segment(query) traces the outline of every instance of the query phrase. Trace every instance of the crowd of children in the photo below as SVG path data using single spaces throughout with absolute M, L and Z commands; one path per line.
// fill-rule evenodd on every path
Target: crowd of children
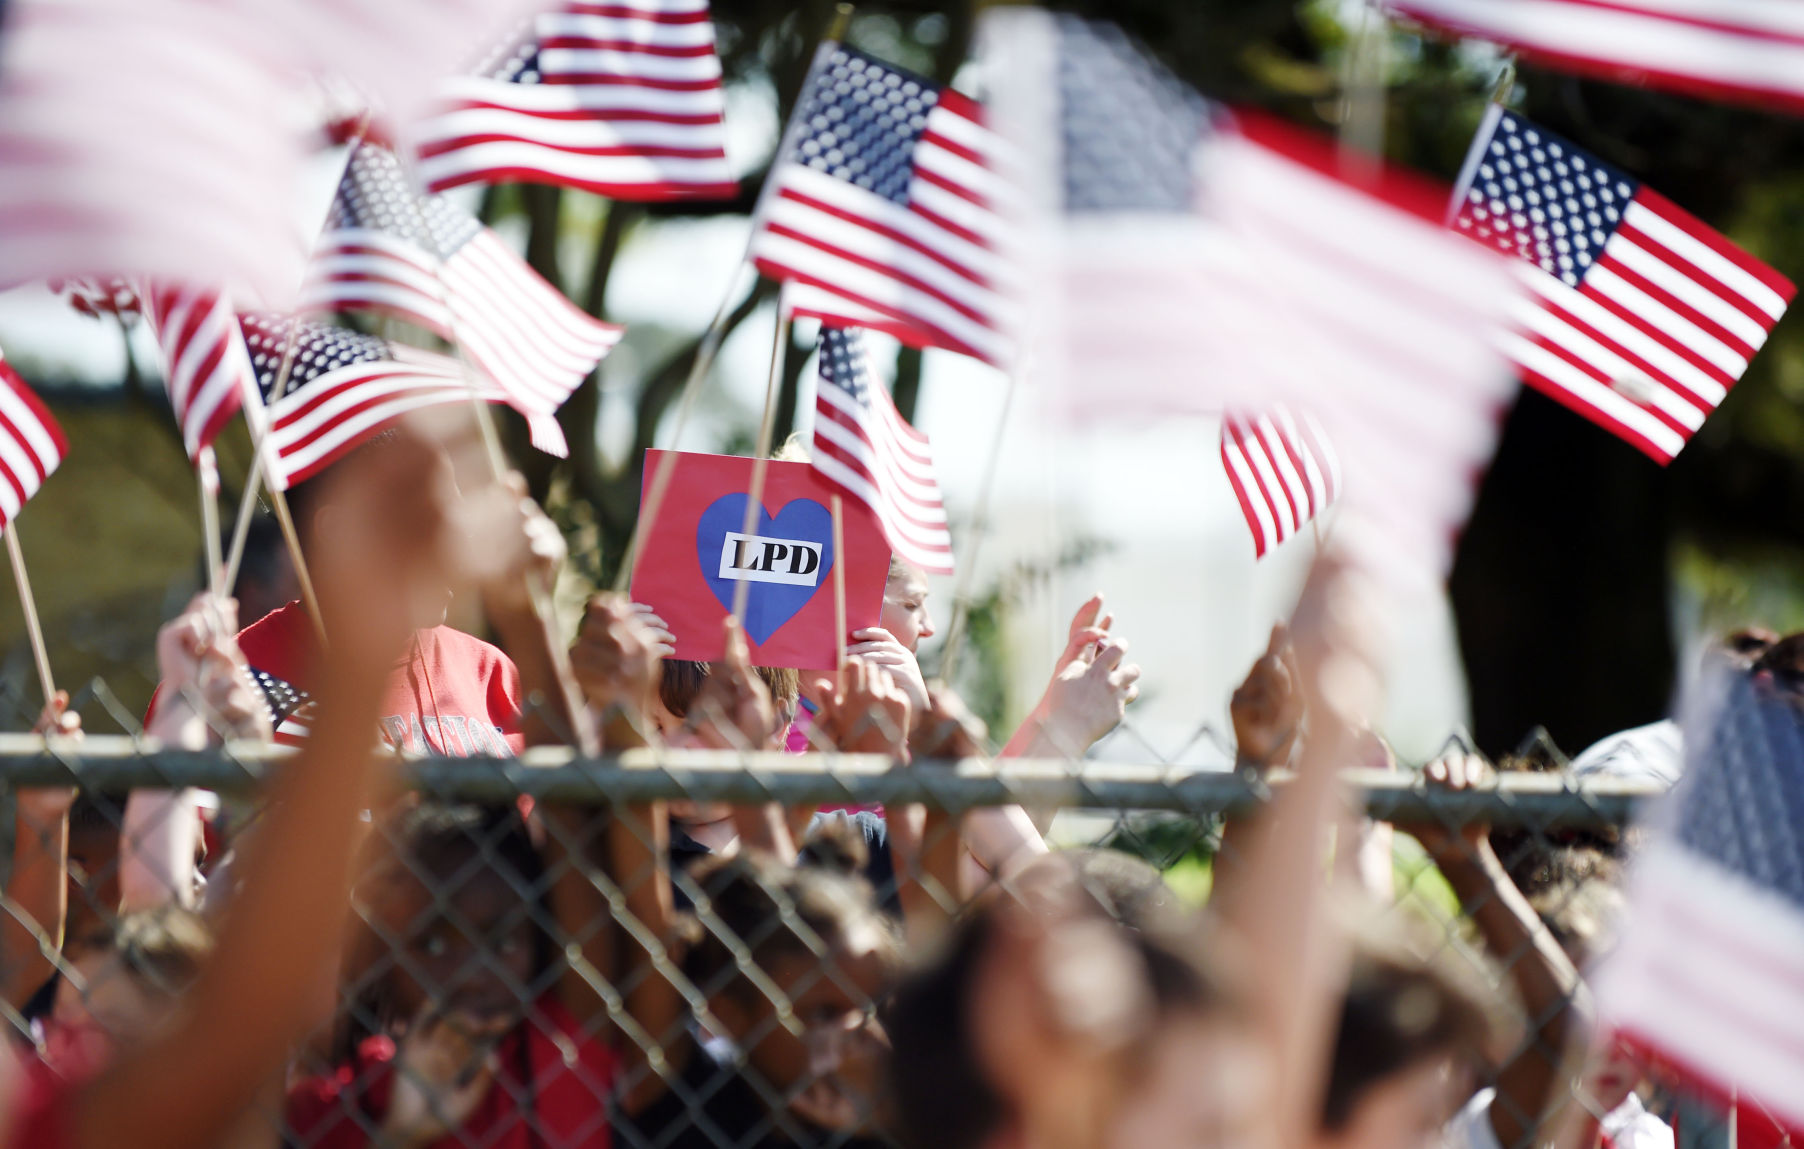
M 1675 1142 L 1639 1066 L 1591 1032 L 1580 971 L 1607 941 L 1621 839 L 1555 843 L 1467 826 L 1407 825 L 1460 901 L 1465 932 L 1506 976 L 1488 976 L 1438 934 L 1420 939 L 1354 856 L 1367 836 L 1341 770 L 1385 753 L 1364 725 L 1382 691 L 1356 568 L 1321 559 L 1294 614 L 1232 700 L 1243 769 L 1293 771 L 1266 808 L 1228 830 L 1205 909 L 1184 906 L 1153 867 L 1110 849 L 1051 850 L 1023 808 L 802 810 L 716 803 L 470 805 L 397 788 L 394 753 L 508 755 L 533 745 L 875 752 L 917 763 L 987 755 L 989 734 L 915 664 L 915 646 L 933 630 L 919 573 L 893 567 L 880 627 L 855 633 L 839 674 L 753 668 L 731 623 L 721 663 L 675 661 L 664 621 L 620 597 L 597 597 L 569 646 L 520 588 L 561 561 L 560 539 L 516 485 L 459 494 L 447 451 L 409 431 L 385 435 L 333 467 L 296 501 L 321 617 L 291 603 L 239 630 L 232 603 L 200 597 L 162 632 L 153 736 L 196 749 L 227 736 L 293 743 L 250 824 L 206 852 L 193 793 L 20 791 L 0 955 L 12 1039 L 0 1060 L 0 1149 L 147 1149 L 206 1146 L 732 1149 L 893 1144 L 909 1149 L 1123 1149 L 1127 1146 L 1509 1147 L 1549 1143 L 1664 1149 Z M 1122 719 L 1140 675 L 1100 599 L 1082 606 L 1040 701 L 1000 754 L 1076 758 Z M 443 625 L 452 586 L 478 589 L 499 648 Z M 1459 755 L 1429 766 L 1424 783 L 1452 790 L 1486 786 L 1491 766 Z M 47 738 L 79 737 L 61 699 L 47 711 Z

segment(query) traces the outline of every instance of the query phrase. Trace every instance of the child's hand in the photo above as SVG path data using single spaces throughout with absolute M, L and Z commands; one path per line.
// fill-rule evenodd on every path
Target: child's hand
M 1042 700 L 1043 729 L 1061 750 L 1073 756 L 1081 754 L 1122 721 L 1127 705 L 1138 697 L 1139 666 L 1125 660 L 1127 640 L 1112 636 L 1077 650 L 1071 660 L 1056 674 Z
M 1303 705 L 1287 627 L 1281 622 L 1273 627 L 1266 651 L 1256 661 L 1231 698 L 1230 711 L 1240 761 L 1262 768 L 1283 763 L 1289 754 L 1303 716 Z
M 215 599 L 204 591 L 193 598 L 183 613 L 160 628 L 157 644 L 159 668 L 166 693 L 149 733 L 171 744 L 187 741 L 176 731 L 197 714 L 214 737 L 244 740 L 269 740 L 271 733 L 267 708 L 236 643 L 237 609 L 234 599 Z
M 931 688 L 929 710 L 916 721 L 916 728 L 909 746 L 914 757 L 920 759 L 960 759 L 986 756 L 987 730 L 983 722 L 971 713 L 958 695 L 948 688 Z
M 725 658 L 713 666 L 690 707 L 684 729 L 695 736 L 701 745 L 717 749 L 766 749 L 778 725 L 770 691 L 750 666 L 748 644 L 738 620 L 729 615 L 725 622 Z
M 909 697 L 886 669 L 856 658 L 848 658 L 836 684 L 825 677 L 816 681 L 820 705 L 817 723 L 823 734 L 840 752 L 881 754 L 899 758 L 908 757 L 907 739 L 911 717 Z
M 915 654 L 902 645 L 890 632 L 880 627 L 855 630 L 850 637 L 857 641 L 847 647 L 846 655 L 858 657 L 889 671 L 896 683 L 909 697 L 913 714 L 924 714 L 929 706 L 928 692 Z
M 444 1015 L 426 1014 L 399 1040 L 394 1067 L 394 1087 L 382 1127 L 380 1144 L 404 1149 L 431 1144 L 458 1131 L 478 1108 L 494 1084 L 498 1067 L 495 1047 L 514 1023 L 508 1019 L 480 1021 L 468 1015 L 456 1012 Z
M 661 642 L 637 609 L 621 595 L 603 594 L 591 599 L 570 654 L 573 671 L 588 703 L 599 711 L 619 710 L 645 730 L 649 729 L 651 705 L 661 679 Z
M 79 713 L 69 710 L 70 698 L 67 692 L 59 690 L 47 703 L 33 728 L 32 733 L 43 735 L 55 735 L 80 739 L 83 733 Z

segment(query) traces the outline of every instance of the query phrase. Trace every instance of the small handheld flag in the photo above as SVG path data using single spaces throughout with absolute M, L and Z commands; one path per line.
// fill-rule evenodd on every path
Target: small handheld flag
M 1008 362 L 1012 307 L 1004 290 L 1009 277 L 1000 249 L 1005 247 L 1004 186 L 991 169 L 997 144 L 974 100 L 836 43 L 823 44 L 784 137 L 755 219 L 751 252 L 759 272 L 784 282 L 791 312 L 837 325 L 878 329 L 912 346 L 942 348 L 998 364 Z
M 359 143 L 351 152 L 325 231 L 312 258 L 302 293 L 302 310 L 366 310 L 392 315 L 460 345 L 478 368 L 500 387 L 528 420 L 537 448 L 561 456 L 569 451 L 554 414 L 619 339 L 624 329 L 589 317 L 522 261 L 494 232 L 441 196 L 414 196 L 394 154 L 372 143 Z
M 448 81 L 442 88 L 443 106 L 415 132 L 421 177 L 431 193 L 474 182 L 520 181 L 578 188 L 620 200 L 733 197 L 738 191 L 726 159 L 722 77 L 707 0 L 634 0 L 626 4 L 577 2 L 562 4 L 537 16 L 524 36 L 503 46 L 479 73 Z
M 1260 558 L 1320 515 L 1341 493 L 1340 465 L 1324 430 L 1307 414 L 1295 415 L 1281 404 L 1259 414 L 1225 413 L 1221 425 L 1221 451 L 1224 467 L 1253 538 L 1256 556 Z
M 1506 350 L 1528 383 L 1664 463 L 1675 457 L 1742 375 L 1795 294 L 1792 283 L 1630 175 L 1501 107 L 1493 106 L 1473 143 L 1454 200 L 1455 229 L 1507 254 L 1527 291 L 1512 313 L 1516 331 L 1507 337 Z
M 872 510 L 896 556 L 931 574 L 954 574 L 951 539 L 927 437 L 903 420 L 872 370 L 860 331 L 823 327 L 820 337 L 812 464 L 820 476 Z
M 142 294 L 145 310 L 159 344 L 167 393 L 191 460 L 198 460 L 239 408 L 251 369 L 234 313 L 222 294 L 163 284 L 145 284 Z

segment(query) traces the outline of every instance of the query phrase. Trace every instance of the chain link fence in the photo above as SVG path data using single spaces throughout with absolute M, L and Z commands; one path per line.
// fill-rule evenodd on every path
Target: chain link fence
M 597 758 L 541 747 L 513 759 L 413 759 L 398 763 L 398 794 L 366 814 L 337 986 L 244 1136 L 266 1145 L 623 1145 L 627 1147 L 880 1144 L 980 1144 L 997 1120 L 981 1096 L 921 1096 L 922 1058 L 972 1059 L 948 1034 L 920 1049 L 920 995 L 897 997 L 897 980 L 944 949 L 995 892 L 1064 865 L 1119 925 L 1135 931 L 1208 904 L 1215 876 L 1236 864 L 1240 826 L 1287 783 L 1285 774 L 1081 759 L 894 760 L 872 755 L 643 749 Z M 12 837 L 1 927 L 6 1022 L 16 1051 L 77 1080 L 183 993 L 208 960 L 212 924 L 231 907 L 239 854 L 255 847 L 262 791 L 290 751 L 242 744 L 204 752 L 165 750 L 144 740 L 135 719 L 97 679 L 75 695 L 76 708 L 99 706 L 124 732 L 71 740 L 0 734 L 0 765 Z M 1401 946 L 1435 992 L 1485 1005 L 1487 1039 L 1458 1045 L 1474 1076 L 1454 1102 L 1491 1082 L 1516 1145 L 1545 1137 L 1537 1117 L 1563 1099 L 1597 1106 L 1568 1049 L 1584 990 L 1575 973 L 1605 945 L 1634 810 L 1664 785 L 1605 773 L 1582 778 L 1544 737 L 1496 774 L 1459 785 L 1411 766 L 1348 770 L 1364 816 L 1335 843 L 1333 867 L 1366 894 L 1387 947 Z M 1050 829 L 1053 853 L 984 854 L 983 818 L 1021 818 Z M 1636 1069 L 1631 1082 L 1653 1111 L 1668 1116 L 1688 1102 Z M 1546 1066 L 1540 1093 L 1515 1087 L 1530 1062 Z

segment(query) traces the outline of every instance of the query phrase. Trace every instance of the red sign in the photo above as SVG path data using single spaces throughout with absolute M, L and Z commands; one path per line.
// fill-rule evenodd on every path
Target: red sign
M 834 551 L 831 504 L 834 491 L 807 463 L 769 461 L 755 530 L 744 531 L 754 460 L 748 457 L 678 453 L 669 487 L 633 570 L 631 596 L 663 618 L 675 637 L 675 658 L 714 662 L 723 656 L 723 624 L 743 583 L 747 596 L 745 626 L 754 665 L 833 670 L 837 654 L 833 572 L 843 561 L 848 632 L 879 625 L 890 552 L 875 516 L 858 500 L 842 501 L 843 557 Z M 648 451 L 644 483 L 649 488 L 667 451 Z

